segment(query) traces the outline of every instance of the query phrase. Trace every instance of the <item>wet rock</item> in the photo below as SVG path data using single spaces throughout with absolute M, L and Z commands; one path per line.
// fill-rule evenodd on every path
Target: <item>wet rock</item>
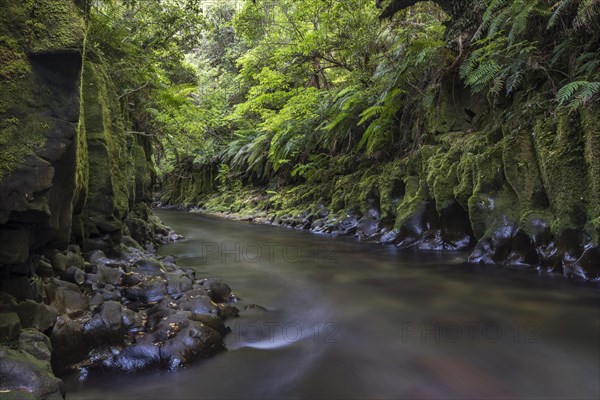
M 99 294 L 102 298 L 103 301 L 119 301 L 121 298 L 120 294 L 115 292 L 108 289 L 99 289 L 95 291 L 95 294 Z
M 320 232 L 323 227 L 325 224 L 325 220 L 324 218 L 320 218 L 313 221 L 313 222 L 311 225 L 310 229 L 315 232 Z
M 91 263 L 101 262 L 107 258 L 105 254 L 102 250 L 93 250 L 86 254 L 86 259 Z
M 68 265 L 79 269 L 83 269 L 85 265 L 85 261 L 81 254 L 76 252 L 68 251 L 66 255 L 67 259 Z
M 19 351 L 0 346 L 0 367 L 1 385 L 4 395 L 13 396 L 14 399 L 24 399 L 63 400 L 63 394 L 62 381 L 55 377 L 48 361 L 39 359 L 25 351 Z
M 51 358 L 51 347 L 50 338 L 36 329 L 28 328 L 21 331 L 19 339 L 19 348 L 24 351 L 32 355 L 37 359 L 50 362 Z
M 316 218 L 323 219 L 328 217 L 329 215 L 329 211 L 322 205 L 320 205 L 320 207 L 316 214 Z
M 484 238 L 479 240 L 471 254 L 469 256 L 468 261 L 469 263 L 484 264 L 494 264 L 492 256 L 493 252 L 490 238 Z
M 60 274 L 64 273 L 66 270 L 68 266 L 68 261 L 69 261 L 67 256 L 59 252 L 54 252 L 56 253 L 52 254 L 50 259 L 54 271 Z
M 222 281 L 218 279 L 212 278 L 208 278 L 200 281 L 201 285 L 208 288 L 208 294 L 214 302 L 220 303 L 227 302 L 230 296 L 231 292 L 231 288 L 227 284 Z
M 96 273 L 98 281 L 105 284 L 109 284 L 114 285 L 120 282 L 124 273 L 121 269 L 117 267 L 100 264 L 97 267 L 97 273 Z
M 85 274 L 82 270 L 74 266 L 72 266 L 67 268 L 67 269 L 61 276 L 63 280 L 80 285 L 84 283 L 86 279 Z
M 167 292 L 171 295 L 184 292 L 192 289 L 192 281 L 187 277 L 183 271 L 178 271 L 165 274 L 167 282 Z
M 339 222 L 336 226 L 334 231 L 332 233 L 335 235 L 351 235 L 356 233 L 359 223 L 357 219 L 353 217 L 346 217 Z
M 141 283 L 142 279 L 139 274 L 131 272 L 122 275 L 121 280 L 121 285 L 124 286 L 128 287 L 135 286 Z
M 196 314 L 217 314 L 217 306 L 211 299 L 211 298 L 205 295 L 201 295 L 199 296 L 186 296 L 181 300 L 178 301 L 178 307 L 182 310 L 190 311 Z
M 126 347 L 113 359 L 107 360 L 103 363 L 104 367 L 115 368 L 126 372 L 130 372 L 159 367 L 161 359 L 160 354 L 160 348 L 158 342 L 155 342 L 151 336 L 142 336 L 137 338 L 135 343 Z
M 108 254 L 113 244 L 110 235 L 106 235 L 102 237 L 92 237 L 88 238 L 86 242 L 85 249 L 95 249 L 104 253 Z
M 488 235 L 479 240 L 472 253 L 469 257 L 468 262 L 472 263 L 489 264 L 502 263 L 509 256 L 511 249 L 511 243 L 513 236 L 515 233 L 515 226 L 510 224 L 505 224 L 500 226 L 490 235 Z
M 167 294 L 167 288 L 165 280 L 158 276 L 148 276 L 143 278 L 141 283 L 132 287 L 128 287 L 123 290 L 123 294 L 127 299 L 143 303 L 149 303 L 158 301 L 164 298 Z
M 19 317 L 17 313 L 11 312 L 9 313 L 0 313 L 0 343 L 5 343 L 18 340 L 20 335 L 21 325 Z
M 174 256 L 170 255 L 167 256 L 162 259 L 163 263 L 169 263 L 174 264 L 175 262 L 176 261 Z M 185 270 L 187 268 L 182 268 L 182 270 Z
M 57 373 L 65 371 L 69 365 L 79 362 L 87 357 L 88 347 L 84 338 L 84 323 L 88 318 L 82 318 L 72 319 L 65 315 L 58 317 L 51 335 L 52 353 L 52 366 Z
M 379 228 L 380 214 L 378 210 L 374 208 L 370 208 L 367 212 L 359 221 L 357 227 L 357 231 L 355 236 L 360 239 L 363 238 L 370 238 L 374 236 L 378 232 Z
M 256 310 L 265 312 L 268 311 L 265 307 L 255 304 L 249 304 L 244 307 L 244 310 Z
M 13 310 L 19 315 L 22 327 L 27 328 L 34 328 L 40 331 L 46 331 L 54 326 L 58 315 L 55 309 L 45 304 L 42 304 L 31 300 L 27 300 L 17 304 Z
M 123 316 L 122 308 L 121 304 L 115 301 L 107 301 L 102 304 L 93 311 L 91 319 L 85 323 L 83 329 L 86 342 L 93 346 L 119 343 L 122 339 L 126 329 Z
M 135 262 L 132 267 L 133 272 L 146 274 L 159 275 L 165 272 L 164 268 L 161 263 L 157 260 L 153 258 L 144 258 Z
M 169 370 L 174 370 L 190 363 L 195 359 L 201 356 L 207 356 L 224 350 L 222 338 L 219 333 L 207 326 L 198 322 L 186 320 L 181 327 L 177 327 L 178 331 L 175 336 L 167 340 L 160 348 L 161 360 L 162 365 Z
M 596 279 L 596 280 L 600 278 L 600 247 L 588 247 L 584 252 L 578 260 L 574 263 L 573 268 L 574 274 L 580 278 L 585 279 Z
M 52 294 L 52 298 L 51 305 L 57 310 L 59 314 L 67 314 L 70 316 L 74 316 L 83 311 L 87 311 L 89 308 L 89 299 L 87 296 L 83 295 L 79 288 L 75 288 L 63 286 L 57 286 Z
M 539 264 L 539 258 L 533 240 L 523 230 L 518 230 L 516 234 L 510 239 L 510 253 L 506 257 L 504 263 L 509 265 L 518 266 L 535 266 Z
M 239 317 L 239 310 L 237 307 L 227 304 L 219 304 L 217 313 L 219 317 L 220 317 L 224 320 L 231 319 Z
M 390 244 L 395 242 L 399 234 L 399 232 L 397 229 L 393 229 L 383 234 L 379 240 L 379 243 L 386 244 Z
M 191 314 L 190 319 L 201 323 L 209 327 L 217 332 L 222 336 L 224 336 L 232 330 L 228 327 L 226 327 L 223 321 L 220 317 L 212 315 L 200 314 Z

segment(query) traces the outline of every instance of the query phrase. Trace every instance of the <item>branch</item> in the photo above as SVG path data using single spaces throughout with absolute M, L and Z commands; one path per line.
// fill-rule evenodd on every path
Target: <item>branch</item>
M 462 9 L 468 6 L 469 1 L 453 0 L 433 0 L 433 2 L 439 6 L 449 15 L 454 19 L 461 15 Z M 396 13 L 407 8 L 426 0 L 392 0 L 391 4 L 384 8 L 380 16 L 380 19 L 384 19 L 392 17 Z M 383 0 L 376 0 L 376 6 L 381 9 Z
M 146 81 L 146 83 L 139 87 L 126 92 L 119 96 L 118 97 L 119 100 L 123 97 L 140 90 L 147 86 L 148 85 L 150 81 Z

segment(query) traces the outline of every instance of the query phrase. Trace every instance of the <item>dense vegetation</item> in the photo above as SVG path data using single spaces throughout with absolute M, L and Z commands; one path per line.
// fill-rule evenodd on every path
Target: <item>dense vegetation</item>
M 182 66 L 198 70 L 157 90 L 156 103 L 150 110 L 153 131 L 162 139 L 157 161 L 163 176 L 178 168 L 176 176 L 185 177 L 193 170 L 205 169 L 207 182 L 201 182 L 201 191 L 251 184 L 276 189 L 286 185 L 308 182 L 315 192 L 303 194 L 317 201 L 324 189 L 313 184 L 334 183 L 325 177 L 355 171 L 362 162 L 371 165 L 394 160 L 424 144 L 436 143 L 435 133 L 440 127 L 427 125 L 439 110 L 442 81 L 455 74 L 492 109 L 505 106 L 526 89 L 535 87 L 548 113 L 579 110 L 597 101 L 600 87 L 597 20 L 599 4 L 595 1 L 479 1 L 457 22 L 432 2 L 423 2 L 395 13 L 393 3 L 387 11 L 391 18 L 380 20 L 381 10 L 370 0 L 341 1 L 275 1 L 219 2 L 207 7 L 200 45 L 187 54 Z M 187 193 L 174 200 L 191 202 L 198 193 Z
M 259 1 L 223 2 L 206 7 L 200 47 L 186 53 L 182 63 L 197 71 L 189 80 L 157 89 L 151 113 L 154 135 L 161 138 L 156 159 L 160 174 L 159 198 L 165 203 L 202 206 L 210 210 L 266 216 L 272 219 L 306 219 L 309 227 L 326 209 L 330 219 L 374 215 L 395 232 L 389 240 L 402 245 L 429 248 L 463 248 L 478 243 L 472 261 L 542 265 L 571 274 L 571 263 L 600 238 L 600 148 L 598 106 L 600 95 L 600 4 L 595 0 L 519 1 L 344 1 Z

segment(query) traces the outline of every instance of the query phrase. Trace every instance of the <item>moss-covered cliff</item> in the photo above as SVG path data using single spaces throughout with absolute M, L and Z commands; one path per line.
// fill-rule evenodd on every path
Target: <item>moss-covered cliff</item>
M 77 2 L 57 0 L 33 1 L 2 0 L 0 22 L 0 146 L 0 265 L 20 265 L 29 262 L 29 254 L 52 248 L 65 249 L 69 243 L 77 243 L 85 249 L 100 248 L 107 249 L 120 242 L 123 235 L 130 235 L 125 222 L 130 216 L 139 240 L 148 240 L 136 211 L 147 216 L 146 204 L 149 200 L 153 174 L 148 138 L 132 133 L 132 120 L 122 107 L 113 83 L 107 72 L 107 65 L 98 53 L 86 48 L 86 10 L 80 9 Z

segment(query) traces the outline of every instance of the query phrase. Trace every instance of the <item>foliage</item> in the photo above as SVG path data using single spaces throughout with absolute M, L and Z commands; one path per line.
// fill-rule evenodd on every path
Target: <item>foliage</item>
M 473 36 L 474 49 L 461 68 L 461 75 L 467 84 L 475 92 L 487 91 L 491 98 L 497 99 L 503 91 L 508 95 L 514 93 L 521 85 L 525 76 L 538 72 L 551 82 L 558 106 L 565 106 L 575 109 L 598 99 L 600 91 L 600 54 L 597 50 L 600 9 L 600 2 L 596 0 L 561 0 L 557 1 L 491 0 L 483 16 L 481 24 Z M 532 40 L 541 36 L 543 40 Z M 555 81 L 561 86 L 557 90 Z M 547 40 L 556 37 L 560 40 Z

